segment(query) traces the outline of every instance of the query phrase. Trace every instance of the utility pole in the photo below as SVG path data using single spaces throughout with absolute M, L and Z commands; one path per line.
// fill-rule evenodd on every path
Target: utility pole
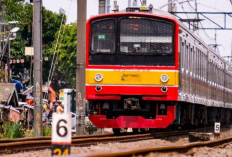
M 128 7 L 131 7 L 131 0 L 128 0 Z
M 137 5 L 137 0 L 133 0 L 133 7 L 136 7 Z
M 4 26 L 5 20 L 5 12 L 4 1 L 2 1 L 1 4 L 2 13 L 1 18 L 1 24 L 2 22 L 1 26 L 1 30 L 0 31 L 3 32 L 5 31 L 5 24 Z M 3 52 L 4 51 L 2 51 L 4 46 L 4 42 L 1 42 L 0 43 L 0 51 L 2 56 Z M 6 35 L 2 35 L 0 36 L 1 38 L 0 39 L 1 41 L 4 40 L 5 36 Z
M 106 0 L 99 0 L 99 14 L 105 14 L 106 8 Z
M 99 0 L 99 14 L 111 13 L 110 12 L 110 0 Z
M 106 5 L 105 3 L 106 8 L 105 11 L 106 9 L 105 13 L 110 13 L 110 0 L 106 0 Z
M 173 8 L 172 10 L 173 6 L 173 2 L 172 1 L 174 0 L 168 0 L 168 12 L 172 12 Z
M 34 136 L 37 137 L 41 136 L 43 135 L 42 131 L 42 0 L 33 0 L 34 5 L 33 16 L 33 33 L 34 53 L 34 91 L 35 89 L 34 96 L 34 104 L 35 102 L 34 109 Z
M 85 77 L 86 57 L 86 18 L 87 0 L 78 0 L 77 3 L 77 49 L 77 67 L 76 86 L 77 90 L 76 93 L 77 93 L 76 97 L 77 97 L 76 101 L 77 109 L 77 113 L 79 116 L 79 118 L 77 126 L 77 135 L 82 135 L 84 134 L 85 118 Z
M 198 30 L 198 23 L 197 21 L 195 25 L 194 23 L 193 30 L 196 31 Z M 195 12 L 198 12 L 197 0 L 195 0 Z M 197 13 L 196 18 L 197 19 L 199 19 L 199 15 Z
M 141 1 L 143 2 L 142 5 L 142 6 L 146 6 L 146 0 Z
M 117 5 L 117 0 L 114 0 L 113 9 L 112 11 L 114 12 L 118 12 L 119 10 L 119 5 Z
M 10 67 L 10 42 L 9 38 L 11 37 L 8 37 L 8 42 L 7 40 L 8 44 L 8 52 L 7 63 L 7 67 L 8 69 L 7 68 L 8 72 L 8 83 L 12 82 L 11 81 Z

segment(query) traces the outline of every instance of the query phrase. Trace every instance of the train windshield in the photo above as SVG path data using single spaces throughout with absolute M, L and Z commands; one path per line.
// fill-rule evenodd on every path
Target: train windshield
M 100 19 L 96 19 L 91 22 L 91 29 L 89 43 L 90 43 L 89 50 L 89 65 L 130 65 L 137 66 L 135 65 L 150 66 L 175 66 L 174 41 L 174 23 L 164 20 L 152 18 L 140 17 L 133 17 L 126 16 L 122 17 L 113 17 Z
M 160 55 L 168 55 L 173 54 L 173 48 L 174 30 L 174 26 L 171 22 L 154 19 L 136 18 L 125 18 L 120 20 L 120 52 L 125 54 L 134 55 L 151 55 L 155 54 Z
M 91 42 L 91 54 L 98 53 L 108 54 L 115 53 L 116 34 L 116 20 L 114 19 L 106 19 L 102 20 L 96 21 L 92 23 Z

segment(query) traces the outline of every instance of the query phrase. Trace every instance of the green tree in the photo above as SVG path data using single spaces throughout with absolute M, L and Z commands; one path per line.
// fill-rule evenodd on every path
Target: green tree
M 29 69 L 30 69 L 30 57 L 28 57 L 24 56 L 25 48 L 25 46 L 31 46 L 31 42 L 33 29 L 32 25 L 33 17 L 33 5 L 25 2 L 25 0 L 6 0 L 8 1 L 3 1 L 5 2 L 6 18 L 6 22 L 9 21 L 18 21 L 20 22 L 16 25 L 12 26 L 12 27 L 16 26 L 20 27 L 20 31 L 17 33 L 17 37 L 16 40 L 12 41 L 11 46 L 11 52 L 12 58 L 21 58 L 25 59 L 25 64 L 23 65 L 19 64 L 12 70 L 16 73 L 24 68 Z M 52 44 L 55 39 L 55 33 L 59 30 L 62 18 L 64 15 L 63 23 L 62 21 L 63 25 L 66 21 L 66 17 L 64 14 L 64 10 L 61 9 L 59 13 L 55 13 L 51 11 L 47 10 L 43 6 L 42 11 L 42 38 L 43 44 L 42 42 L 43 50 L 43 57 L 48 56 L 46 57 L 50 57 L 48 62 L 43 61 L 43 81 L 46 82 L 48 74 L 50 67 L 51 56 L 48 50 L 51 48 Z M 13 64 L 12 67 L 14 67 Z
M 72 23 L 68 25 L 63 25 L 61 31 L 60 40 L 57 51 L 58 57 L 58 65 L 56 65 L 53 82 L 54 82 L 57 88 L 56 90 L 66 87 L 67 88 L 75 88 L 76 82 L 76 57 L 77 33 L 77 23 Z M 53 43 L 53 48 L 52 46 L 51 52 L 55 49 L 56 41 L 56 39 Z M 56 33 L 56 38 L 58 38 L 58 34 L 59 32 Z

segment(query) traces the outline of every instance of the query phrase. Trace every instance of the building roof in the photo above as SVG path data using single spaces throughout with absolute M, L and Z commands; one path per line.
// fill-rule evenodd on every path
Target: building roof
M 0 107 L 3 108 L 12 110 L 16 112 L 20 113 L 17 109 L 11 106 L 6 106 L 2 104 L 0 104 Z
M 18 105 L 18 98 L 16 88 L 16 84 L 12 83 L 0 83 L 0 103 L 2 103 L 8 105 L 11 101 L 12 103 L 12 99 L 15 94 L 15 100 L 13 100 L 14 104 L 16 104 L 17 107 Z

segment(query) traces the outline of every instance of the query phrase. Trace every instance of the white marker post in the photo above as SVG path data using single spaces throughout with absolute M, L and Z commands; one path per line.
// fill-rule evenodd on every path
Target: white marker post
M 71 144 L 71 114 L 69 113 L 64 113 L 60 114 L 56 113 L 53 113 L 52 120 L 52 144 L 51 148 L 52 152 L 52 157 L 53 155 L 60 156 L 68 155 L 70 154 Z
M 220 122 L 215 122 L 214 133 L 214 137 L 216 138 L 220 138 Z

